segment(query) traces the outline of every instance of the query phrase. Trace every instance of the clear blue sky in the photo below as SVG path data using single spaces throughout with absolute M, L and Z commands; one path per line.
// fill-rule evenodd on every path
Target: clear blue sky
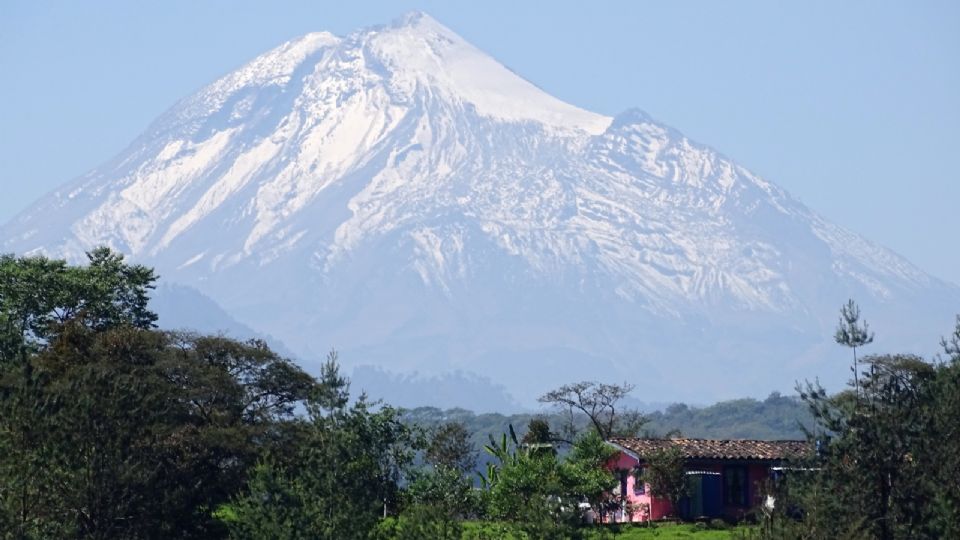
M 709 144 L 789 191 L 828 218 L 898 251 L 934 275 L 960 284 L 960 174 L 956 163 L 960 157 L 960 2 L 803 1 L 793 2 L 515 2 L 473 2 L 163 1 L 46 2 L 7 0 L 0 9 L 0 221 L 6 221 L 36 198 L 114 156 L 172 103 L 276 44 L 309 31 L 327 30 L 341 35 L 364 26 L 385 23 L 407 10 L 423 10 L 549 93 L 585 108 L 612 115 L 636 105 L 702 143 Z

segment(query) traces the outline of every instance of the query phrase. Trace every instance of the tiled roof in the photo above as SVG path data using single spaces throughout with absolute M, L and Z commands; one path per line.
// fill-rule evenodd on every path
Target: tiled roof
M 659 450 L 676 447 L 682 451 L 685 458 L 692 459 L 722 459 L 737 460 L 744 459 L 767 460 L 780 460 L 800 457 L 811 452 L 812 448 L 807 441 L 790 440 L 772 441 L 750 440 L 719 440 L 682 438 L 674 439 L 613 438 L 610 442 L 623 448 L 642 459 L 647 458 Z

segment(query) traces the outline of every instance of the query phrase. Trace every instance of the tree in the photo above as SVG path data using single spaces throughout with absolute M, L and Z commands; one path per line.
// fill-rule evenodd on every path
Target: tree
M 409 483 L 403 497 L 404 507 L 399 518 L 397 536 L 401 538 L 460 538 L 459 520 L 480 514 L 480 501 L 469 477 L 476 465 L 476 457 L 470 434 L 462 422 L 448 422 L 435 427 L 429 433 L 424 454 L 426 466 L 409 474 Z
M 930 410 L 933 415 L 934 434 L 930 439 L 939 442 L 930 446 L 934 453 L 929 459 L 937 464 L 941 478 L 960 478 L 960 390 L 960 320 L 959 315 L 951 336 L 940 341 L 948 360 L 938 363 L 933 391 L 934 403 Z M 960 537 L 960 482 L 934 482 L 934 518 L 937 528 L 945 538 Z
M 529 452 L 534 453 L 543 453 L 556 454 L 556 449 L 554 443 L 556 439 L 551 430 L 548 422 L 545 418 L 539 417 L 533 417 L 528 424 L 527 431 L 524 435 L 521 441 L 522 446 Z
M 24 480 L 32 490 L 41 494 L 29 520 L 39 536 L 75 536 L 80 538 L 151 537 L 205 538 L 222 534 L 221 526 L 210 516 L 210 510 L 225 502 L 241 487 L 249 469 L 260 453 L 284 436 L 283 422 L 292 421 L 294 407 L 311 392 L 312 379 L 259 344 L 243 344 L 222 338 L 187 337 L 127 327 L 98 331 L 69 322 L 49 348 L 29 359 L 39 379 L 44 381 L 41 398 L 47 407 L 33 438 L 33 454 L 43 466 L 40 473 Z
M 159 367 L 170 382 L 179 389 L 184 411 L 178 421 L 190 444 L 181 445 L 180 454 L 188 466 L 183 473 L 192 479 L 196 487 L 191 493 L 203 497 L 202 506 L 215 507 L 226 502 L 243 488 L 253 466 L 267 453 L 277 460 L 292 460 L 290 449 L 302 438 L 305 427 L 297 412 L 317 393 L 318 382 L 293 363 L 272 352 L 261 339 L 242 342 L 218 336 L 204 336 L 181 332 L 164 334 L 168 340 L 163 362 Z
M 477 516 L 481 513 L 481 501 L 469 478 L 461 472 L 451 467 L 440 466 L 435 468 L 417 470 L 410 473 L 410 482 L 403 494 L 403 508 L 399 518 L 399 538 L 460 538 L 460 522 L 465 519 Z
M 412 430 L 402 423 L 399 411 L 389 406 L 371 403 L 362 394 L 352 406 L 344 399 L 326 399 L 332 396 L 347 396 L 348 382 L 341 377 L 334 356 L 320 382 L 321 386 L 330 385 L 313 394 L 323 399 L 307 403 L 309 420 L 289 462 L 279 462 L 268 456 L 257 469 L 257 474 L 233 504 L 234 514 L 228 524 L 232 537 L 239 539 L 263 538 L 264 531 L 270 531 L 271 537 L 333 539 L 366 537 L 373 531 L 381 516 L 392 508 L 396 509 L 400 483 L 413 458 L 417 441 Z M 282 523 L 276 523 L 275 510 L 281 503 L 288 518 Z
M 668 448 L 658 450 L 647 459 L 647 465 L 644 469 L 641 480 L 649 484 L 651 493 L 654 496 L 667 499 L 671 505 L 671 511 L 678 516 L 680 501 L 690 493 L 684 466 L 684 455 L 679 448 L 672 446 Z
M 42 443 L 49 430 L 53 428 L 51 414 L 58 404 L 47 396 L 48 376 L 36 371 L 35 355 L 48 349 L 68 323 L 102 331 L 125 326 L 141 329 L 150 328 L 157 317 L 146 306 L 147 296 L 156 278 L 151 270 L 142 266 L 125 264 L 122 257 L 103 247 L 88 253 L 88 266 L 68 266 L 65 261 L 36 257 L 0 256 L 0 476 L 0 512 L 7 512 L 6 518 L 20 537 L 51 535 L 44 528 L 51 518 L 43 516 L 49 494 L 58 490 L 49 484 L 50 466 Z
M 539 444 L 550 443 L 553 439 L 553 435 L 548 421 L 542 417 L 536 417 L 529 420 L 527 431 L 522 439 L 523 444 Z
M 91 251 L 89 266 L 75 267 L 42 258 L 1 258 L 0 267 L 0 331 L 4 344 L 0 366 L 0 523 L 17 538 L 216 537 L 225 533 L 210 511 L 227 500 L 243 485 L 250 467 L 267 448 L 284 448 L 297 431 L 294 411 L 313 391 L 315 380 L 258 341 L 243 343 L 223 338 L 152 330 L 155 318 L 145 303 L 154 278 L 151 269 L 123 264 L 121 257 L 106 250 Z
M 862 394 L 857 398 L 848 392 L 829 397 L 818 384 L 808 384 L 800 396 L 808 403 L 823 435 L 830 436 L 818 444 L 821 450 L 818 461 L 810 465 L 816 473 L 796 478 L 793 492 L 801 491 L 798 499 L 802 508 L 808 509 L 801 532 L 808 535 L 814 527 L 820 537 L 839 537 L 850 532 L 878 539 L 955 537 L 960 530 L 960 500 L 956 483 L 943 480 L 959 474 L 957 432 L 960 416 L 956 389 L 960 379 L 956 363 L 932 364 L 912 355 L 883 355 L 864 358 L 871 368 L 861 379 Z M 827 514 L 830 519 L 818 519 Z
M 448 514 L 443 507 L 427 504 L 415 504 L 404 508 L 403 512 L 396 518 L 386 518 L 379 523 L 372 537 L 377 540 L 460 540 L 463 536 L 462 520 Z
M 126 325 L 142 329 L 152 328 L 158 317 L 148 309 L 149 291 L 153 289 L 157 278 L 152 269 L 139 265 L 125 264 L 123 256 L 105 248 L 98 248 L 87 253 L 89 263 L 85 266 L 69 266 L 64 260 L 54 260 L 43 257 L 15 257 L 11 255 L 0 256 L 0 355 L 7 361 L 18 359 L 23 361 L 27 352 L 38 350 L 48 344 L 55 333 L 68 321 L 79 322 L 92 329 L 103 330 Z
M 316 413 L 322 410 L 328 413 L 343 410 L 349 401 L 349 380 L 340 374 L 337 350 L 331 350 L 328 354 L 326 359 L 322 365 L 316 395 L 311 399 Z
M 860 326 L 860 309 L 851 298 L 841 309 L 840 319 L 835 335 L 835 341 L 839 344 L 852 348 L 853 352 L 853 364 L 854 384 L 856 394 L 859 398 L 859 376 L 856 351 L 858 347 L 862 347 L 873 342 L 874 337 L 865 320 Z
M 496 440 L 492 434 L 488 434 L 489 444 L 483 446 L 483 451 L 496 460 L 495 462 L 487 462 L 487 468 L 486 475 L 480 475 L 481 483 L 485 490 L 492 488 L 497 482 L 499 478 L 499 472 L 504 466 L 515 464 L 522 456 L 525 450 L 519 443 L 513 425 L 508 424 L 509 440 L 507 433 L 502 433 L 499 441 Z
M 615 484 L 617 479 L 608 467 L 612 459 L 617 455 L 617 451 L 605 442 L 596 431 L 591 430 L 579 436 L 564 463 L 564 471 L 568 480 L 568 489 L 571 494 L 571 498 L 579 502 L 587 501 L 593 508 L 605 509 L 615 503 L 618 507 L 621 502 L 612 488 Z
M 425 454 L 426 461 L 439 469 L 442 468 L 451 469 L 460 473 L 467 473 L 474 469 L 477 459 L 473 444 L 470 439 L 470 434 L 463 422 L 447 422 L 433 429 L 429 439 Z
M 567 415 L 567 420 L 563 442 L 572 443 L 576 435 L 575 418 L 576 412 L 586 416 L 593 427 L 604 441 L 617 436 L 635 436 L 646 421 L 645 417 L 636 410 L 628 409 L 618 412 L 619 403 L 633 390 L 634 385 L 628 383 L 618 384 L 609 384 L 585 381 L 562 386 L 541 396 L 537 401 L 555 406 Z
M 304 511 L 306 493 L 303 485 L 285 473 L 283 469 L 273 464 L 262 462 L 255 466 L 247 484 L 247 494 L 220 511 L 221 517 L 229 527 L 231 538 L 242 539 L 311 540 L 315 538 L 312 532 L 313 516 Z
M 498 463 L 487 493 L 487 512 L 490 517 L 515 524 L 531 538 L 565 538 L 571 536 L 573 528 L 579 521 L 578 498 L 571 492 L 570 485 L 573 479 L 555 455 L 539 453 L 529 454 L 520 448 Z
M 541 452 L 538 448 L 519 444 L 512 426 L 508 434 L 503 434 L 498 442 L 491 435 L 491 443 L 484 448 L 498 461 L 491 465 L 484 482 L 488 515 L 495 519 L 512 523 L 532 538 L 571 538 L 577 535 L 576 527 L 583 521 L 580 503 L 587 502 L 597 505 L 605 500 L 615 480 L 606 465 L 616 452 L 593 429 L 578 437 L 565 460 L 553 452 Z

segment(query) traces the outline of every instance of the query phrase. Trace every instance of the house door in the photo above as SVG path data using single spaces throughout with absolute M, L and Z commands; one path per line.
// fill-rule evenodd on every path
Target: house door
M 689 505 L 687 509 L 687 518 L 692 519 L 697 518 L 703 515 L 703 495 L 702 490 L 703 476 L 697 475 L 695 476 L 688 476 Z
M 680 514 L 687 519 L 693 519 L 706 517 L 710 518 L 722 516 L 722 485 L 720 473 L 708 471 L 698 471 L 688 474 L 688 496 L 681 503 Z
M 722 503 L 722 489 L 721 476 L 715 474 L 702 476 L 703 515 L 710 518 L 721 517 L 723 508 Z

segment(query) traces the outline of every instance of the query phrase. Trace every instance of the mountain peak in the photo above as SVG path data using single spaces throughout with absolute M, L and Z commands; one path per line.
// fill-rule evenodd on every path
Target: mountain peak
M 634 124 L 655 123 L 655 120 L 645 111 L 636 107 L 632 107 L 618 114 L 613 120 L 611 127 L 617 127 Z
M 395 19 L 387 26 L 380 26 L 371 28 L 377 33 L 397 33 L 425 40 L 425 42 L 436 42 L 438 38 L 443 42 L 450 44 L 469 45 L 461 36 L 425 12 L 419 11 L 411 11 Z
M 426 13 L 422 11 L 415 10 L 406 13 L 395 19 L 391 22 L 391 27 L 396 29 L 405 28 L 428 28 L 449 30 L 443 25 Z
M 552 128 L 581 131 L 593 134 L 601 133 L 610 123 L 609 117 L 590 112 L 557 99 L 515 73 L 425 13 L 411 12 L 394 21 L 390 27 L 375 29 L 359 34 L 366 48 L 387 67 L 394 82 L 399 87 L 411 88 L 418 87 L 430 88 L 433 94 L 437 91 L 458 103 L 472 106 L 479 115 L 510 121 L 535 121 Z

